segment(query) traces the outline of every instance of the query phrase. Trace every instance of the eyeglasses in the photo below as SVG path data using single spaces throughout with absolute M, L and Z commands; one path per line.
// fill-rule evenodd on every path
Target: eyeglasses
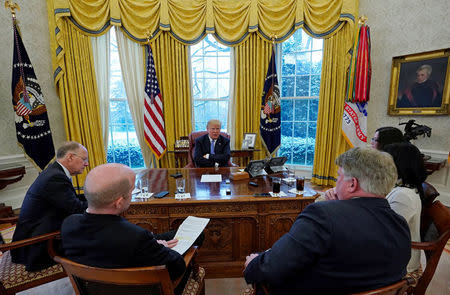
M 86 163 L 90 162 L 88 161 L 90 160 L 86 157 L 87 158 L 84 158 L 74 153 L 73 154 L 73 155 L 81 159 Z

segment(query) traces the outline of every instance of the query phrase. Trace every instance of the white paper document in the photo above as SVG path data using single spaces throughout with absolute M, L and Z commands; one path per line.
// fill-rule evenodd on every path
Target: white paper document
M 222 180 L 222 175 L 220 174 L 206 174 L 201 176 L 201 182 L 221 182 Z
M 197 238 L 203 231 L 206 226 L 209 222 L 210 218 L 200 218 L 192 216 L 188 216 L 183 222 L 178 229 L 176 233 L 174 238 L 179 240 L 176 246 L 171 249 L 176 251 L 182 255 L 189 249 Z

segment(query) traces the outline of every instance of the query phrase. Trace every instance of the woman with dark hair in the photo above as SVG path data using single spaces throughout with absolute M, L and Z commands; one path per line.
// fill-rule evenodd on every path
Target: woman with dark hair
M 379 128 L 375 131 L 374 136 L 371 141 L 371 146 L 376 149 L 380 150 L 384 150 L 384 146 L 390 144 L 394 143 L 405 142 L 402 132 L 402 131 L 397 128 L 389 126 L 387 127 L 383 127 Z
M 384 146 L 384 150 L 388 153 L 392 155 L 397 169 L 398 179 L 396 186 L 386 197 L 392 209 L 398 214 L 404 217 L 409 225 L 411 236 L 411 241 L 420 242 L 420 229 L 421 201 L 423 194 L 422 184 L 426 178 L 426 171 L 424 167 L 423 159 L 421 154 L 417 147 L 409 143 L 396 143 Z M 416 271 L 421 272 L 420 267 L 420 250 L 412 250 L 410 260 L 407 267 L 408 274 Z

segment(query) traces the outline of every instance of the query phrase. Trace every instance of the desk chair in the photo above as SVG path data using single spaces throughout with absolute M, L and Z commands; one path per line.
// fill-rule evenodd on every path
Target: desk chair
M 195 140 L 201 136 L 202 136 L 208 133 L 207 131 L 196 131 L 198 132 L 193 132 L 189 134 L 188 138 L 189 142 L 188 163 L 184 168 L 195 168 L 196 166 L 194 160 L 195 144 Z M 233 163 L 232 163 L 230 159 L 228 162 L 228 167 L 236 167 L 239 166 Z M 229 139 L 230 135 L 229 134 L 224 132 L 220 132 L 220 136 L 221 135 Z
M 426 258 L 426 266 L 422 275 L 415 286 L 408 289 L 408 294 L 420 295 L 424 295 L 427 288 L 434 274 L 443 250 L 450 237 L 450 209 L 445 206 L 439 201 L 434 201 L 430 207 L 424 209 L 424 220 L 429 226 L 432 222 L 437 230 L 438 237 L 430 241 L 418 242 L 412 242 L 412 248 L 415 249 L 424 250 Z
M 32 272 L 25 271 L 25 266 L 20 264 L 16 264 L 11 261 L 11 255 L 9 250 L 18 248 L 49 240 L 59 236 L 59 231 L 50 233 L 23 240 L 0 245 L 0 251 L 4 253 L 0 258 L 0 295 L 9 295 L 41 285 L 67 276 L 61 265 L 55 265 L 40 271 Z M 0 218 L 0 223 L 6 223 L 15 224 L 18 220 L 17 216 Z
M 70 279 L 73 287 L 77 295 L 92 294 L 106 294 L 110 295 L 129 294 L 150 294 L 173 295 L 174 289 L 181 280 L 181 277 L 175 281 L 171 281 L 167 268 L 163 266 L 140 267 L 132 268 L 108 269 L 86 266 L 56 255 L 53 259 L 62 264 Z M 186 253 L 184 257 L 186 265 L 193 264 L 193 270 L 184 289 L 183 294 L 204 294 L 204 277 L 205 273 L 204 269 L 200 267 L 196 267 L 193 260 L 198 248 L 193 245 Z

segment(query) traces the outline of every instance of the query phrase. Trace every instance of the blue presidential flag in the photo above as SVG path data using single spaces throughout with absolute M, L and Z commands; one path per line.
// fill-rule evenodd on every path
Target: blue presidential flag
M 14 35 L 14 47 L 11 91 L 12 89 L 12 101 L 15 113 L 15 118 L 16 132 L 18 143 L 23 149 L 28 158 L 38 167 L 43 170 L 54 157 L 55 153 L 47 112 L 40 86 L 39 85 L 32 65 L 26 51 L 15 22 L 13 23 Z
M 274 154 L 279 147 L 281 142 L 281 117 L 280 113 L 281 109 L 280 96 L 280 92 L 277 78 L 275 62 L 275 55 L 273 51 L 267 72 L 262 95 L 262 101 L 260 111 L 260 133 L 262 141 L 270 155 Z

